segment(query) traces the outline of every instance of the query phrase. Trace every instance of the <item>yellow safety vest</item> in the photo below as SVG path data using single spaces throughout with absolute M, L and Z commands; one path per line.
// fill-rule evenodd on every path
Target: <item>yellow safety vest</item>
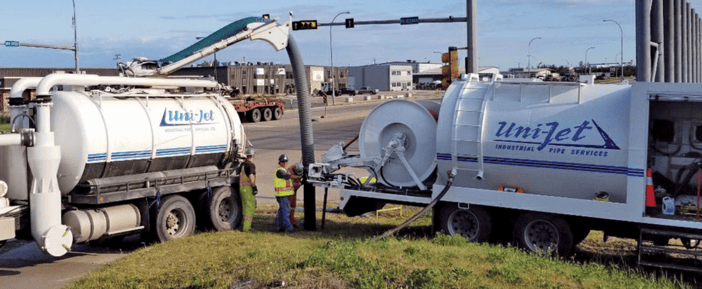
M 280 170 L 285 170 L 287 174 L 287 169 L 282 167 L 278 167 L 274 173 L 274 186 L 275 190 L 274 195 L 276 197 L 282 197 L 294 195 L 294 190 L 293 186 L 292 181 L 291 179 L 285 180 L 287 179 L 279 178 L 277 176 L 277 172 Z

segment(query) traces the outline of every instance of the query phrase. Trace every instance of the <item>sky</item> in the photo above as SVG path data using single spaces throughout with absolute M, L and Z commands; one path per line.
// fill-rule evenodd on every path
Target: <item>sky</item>
M 350 14 L 337 17 L 336 22 L 343 22 L 345 18 L 353 18 L 357 21 L 388 20 L 417 16 L 423 18 L 466 17 L 466 0 L 421 1 L 417 0 L 395 1 L 348 0 L 344 1 L 312 0 L 297 1 L 149 0 L 91 1 L 75 0 L 80 64 L 81 68 L 114 68 L 118 61 L 128 61 L 135 57 L 146 57 L 153 60 L 162 59 L 196 42 L 196 37 L 206 36 L 232 22 L 247 17 L 268 14 L 282 22 L 289 21 L 289 12 L 293 11 L 293 20 L 316 20 L 320 23 L 328 23 L 339 13 L 349 10 Z M 635 59 L 635 0 L 477 0 L 478 53 L 480 66 L 494 66 L 504 70 L 514 67 L 526 67 L 529 59 L 531 65 L 576 65 L 587 57 L 589 63 L 619 62 L 621 35 L 618 25 L 603 19 L 615 20 L 621 25 L 624 37 L 624 63 Z M 353 66 L 394 61 L 440 62 L 440 52 L 446 52 L 449 46 L 463 47 L 467 45 L 466 24 L 458 22 L 409 25 L 359 25 L 349 30 L 339 25 L 333 28 L 333 60 L 335 66 Z M 0 19 L 0 41 L 7 40 L 72 47 L 74 40 L 72 22 L 73 8 L 71 0 L 24 0 L 3 2 L 3 15 Z M 20 47 L 0 47 L 0 67 L 74 67 L 73 51 Z M 289 63 L 287 52 L 275 50 L 266 42 L 246 40 L 216 53 L 219 62 L 236 61 Z M 330 65 L 330 27 L 322 27 L 317 30 L 302 30 L 292 32 L 301 51 L 305 65 Z M 692 8 L 702 8 L 702 0 L 690 0 Z M 462 51 L 460 59 L 466 56 Z

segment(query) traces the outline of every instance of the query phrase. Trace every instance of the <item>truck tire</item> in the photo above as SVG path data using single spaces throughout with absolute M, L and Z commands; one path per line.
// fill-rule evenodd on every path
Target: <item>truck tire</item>
M 208 201 L 207 212 L 208 217 L 211 227 L 217 231 L 229 230 L 238 227 L 242 219 L 242 206 L 239 194 L 233 191 L 232 187 L 228 186 L 224 186 L 213 189 L 212 196 Z
M 273 110 L 273 119 L 275 120 L 279 120 L 281 119 L 283 114 L 283 110 L 280 107 L 276 106 Z
M 158 241 L 163 242 L 191 235 L 195 229 L 195 225 L 196 217 L 194 209 L 191 203 L 184 197 L 178 195 L 175 195 L 164 198 L 155 218 L 155 234 Z
M 253 109 L 247 113 L 248 117 L 248 120 L 251 122 L 256 123 L 261 121 L 262 114 L 260 110 L 258 109 Z
M 476 242 L 488 242 L 492 228 L 491 218 L 483 208 L 478 206 L 471 206 L 468 208 L 459 208 L 457 204 L 451 203 L 442 207 L 440 213 L 440 227 L 443 232 L 450 235 L 461 235 L 469 241 Z
M 263 108 L 262 118 L 263 116 L 263 121 L 270 121 L 273 117 L 273 113 L 271 109 L 269 108 L 265 108 L 264 110 Z
M 561 256 L 567 256 L 572 250 L 574 246 L 574 239 L 569 223 L 562 218 L 550 215 L 537 213 L 528 212 L 519 216 L 515 225 L 513 232 L 514 241 L 519 246 L 531 252 L 544 254 L 555 253 Z

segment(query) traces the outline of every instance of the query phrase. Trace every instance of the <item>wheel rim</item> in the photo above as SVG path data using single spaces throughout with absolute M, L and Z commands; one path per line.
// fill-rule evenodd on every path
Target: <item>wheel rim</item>
M 449 234 L 454 235 L 461 235 L 469 240 L 475 240 L 478 234 L 480 229 L 480 225 L 477 217 L 470 210 L 460 209 L 455 211 L 449 216 L 448 221 L 448 228 Z
M 171 236 L 175 237 L 181 234 L 185 231 L 185 225 L 187 222 L 187 217 L 185 213 L 182 209 L 171 210 L 167 215 L 165 224 L 166 228 L 166 232 Z
M 280 108 L 276 108 L 274 111 L 274 118 L 279 119 L 282 115 L 282 110 Z
M 552 223 L 542 220 L 533 220 L 525 227 L 524 234 L 524 238 L 526 245 L 531 251 L 545 253 L 556 251 L 558 247 L 560 237 L 557 228 Z
M 230 222 L 233 217 L 236 215 L 232 212 L 234 211 L 232 204 L 233 204 L 231 198 L 223 198 L 218 207 L 218 215 L 221 222 L 225 222 L 226 223 Z
M 261 112 L 257 109 L 253 111 L 252 112 L 252 119 L 256 122 L 260 120 L 261 118 Z
M 266 109 L 264 112 L 264 119 L 269 120 L 272 118 L 272 111 L 270 109 Z

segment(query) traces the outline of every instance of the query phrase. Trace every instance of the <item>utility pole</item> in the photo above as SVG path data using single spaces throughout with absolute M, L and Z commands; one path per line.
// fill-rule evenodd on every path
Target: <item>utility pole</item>
M 74 14 L 72 19 L 72 23 L 74 30 L 74 49 L 75 59 L 75 66 L 76 74 L 80 74 L 79 61 L 78 51 L 77 36 L 76 12 L 75 7 L 75 0 L 72 0 L 73 6 L 73 10 Z
M 478 59 L 477 40 L 477 9 L 476 0 L 466 0 L 466 5 L 467 41 L 467 50 L 466 73 L 478 73 L 479 67 Z

